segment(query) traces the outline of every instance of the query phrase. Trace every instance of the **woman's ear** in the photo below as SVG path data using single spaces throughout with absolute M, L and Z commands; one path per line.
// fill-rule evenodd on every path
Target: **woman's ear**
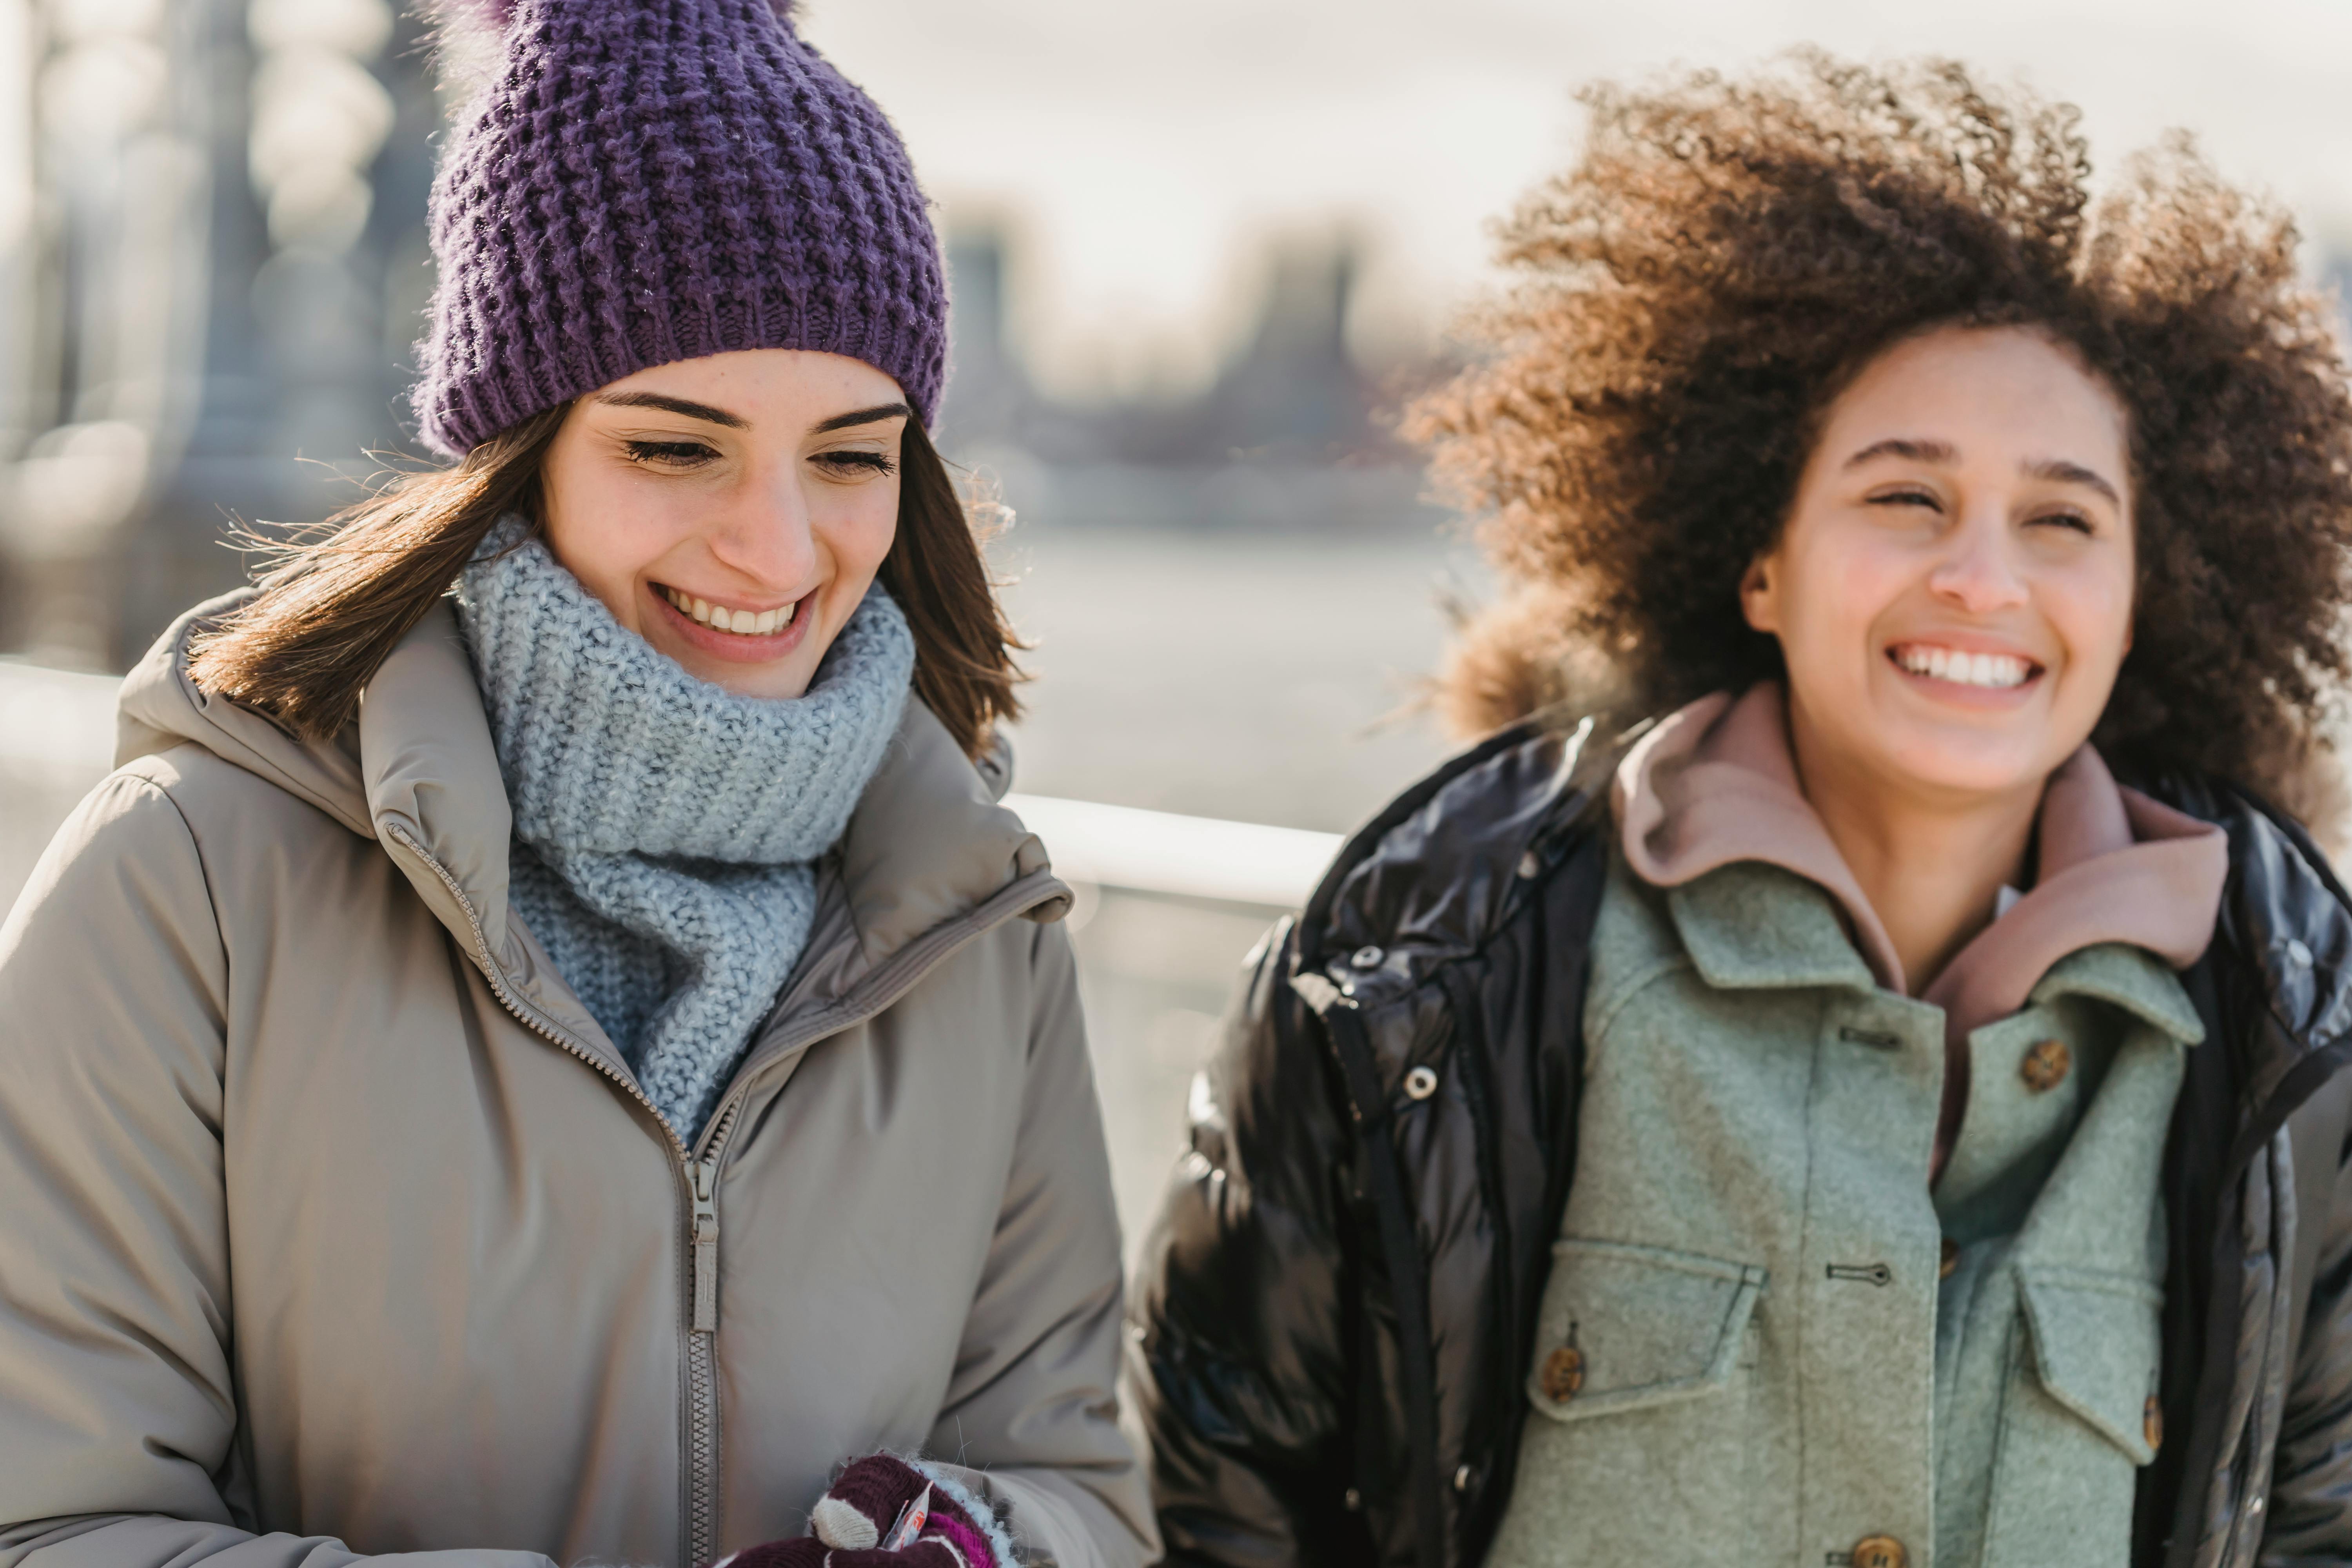
M 1777 584 L 1776 562 L 1771 554 L 1759 554 L 1750 563 L 1740 581 L 1739 595 L 1744 616 L 1751 629 L 1776 636 L 1780 628 Z

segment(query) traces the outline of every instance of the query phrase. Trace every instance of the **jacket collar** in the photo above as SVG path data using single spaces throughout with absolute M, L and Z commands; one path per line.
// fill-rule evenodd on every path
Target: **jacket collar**
M 1686 952 L 1705 981 L 1717 989 L 1834 987 L 1870 992 L 1878 981 L 1848 933 L 1833 897 L 1818 884 L 1787 868 L 1759 861 L 1743 860 L 1724 865 L 1666 892 L 1668 908 Z
M 2059 960 L 2033 987 L 2028 1001 L 2037 1006 L 2066 995 L 2086 996 L 2106 1003 L 2147 1022 L 2184 1045 L 2195 1046 L 2206 1038 L 2207 1029 L 2175 973 L 2147 950 L 2121 942 L 2106 942 L 2078 950 Z
M 363 692 L 358 721 L 330 743 L 301 742 L 256 710 L 198 689 L 185 673 L 188 638 L 250 598 L 250 589 L 198 606 L 171 626 L 126 679 L 120 703 L 117 765 L 189 740 L 314 805 L 359 836 L 381 842 L 420 896 L 467 950 L 558 1026 L 613 1056 L 609 1042 L 508 908 L 511 816 L 480 694 L 451 608 L 438 602 L 399 644 Z M 976 767 L 922 702 L 913 700 L 824 871 L 819 924 L 788 994 L 787 1013 L 835 1002 L 875 969 L 938 927 L 969 917 L 1017 884 L 1032 884 L 1036 896 L 1020 911 L 1037 921 L 1057 920 L 1068 908 L 1068 890 L 1053 879 L 1044 845 L 998 802 L 1012 779 L 1004 745 Z
M 1877 981 L 1849 937 L 1835 903 L 1824 889 L 1792 872 L 1763 862 L 1737 861 L 1666 892 L 1668 910 L 1689 957 L 1705 983 L 1717 989 L 1774 989 L 1819 986 L 1870 992 Z M 2176 977 L 2158 958 L 2129 943 L 2105 942 L 2074 950 L 2051 965 L 2022 1000 L 2038 1005 L 2065 995 L 2085 995 L 2109 1003 L 2191 1046 L 2202 1040 L 2208 1031 Z
M 2211 779 L 2178 774 L 2134 782 L 2147 801 L 2225 830 L 2227 869 L 2213 942 L 2195 965 L 2222 982 L 2212 991 L 2227 1011 L 2199 1016 L 2192 1028 L 2172 987 L 2122 987 L 2098 946 L 2060 962 L 2032 988 L 2032 1001 L 2076 989 L 2130 1009 L 2184 1042 L 2224 1038 L 2237 1058 L 2242 1108 L 2250 1118 L 2236 1138 L 2240 1147 L 2256 1147 L 2332 1073 L 2352 1061 L 2352 902 L 2324 854 L 2299 825 L 2234 786 Z M 1739 905 L 1768 891 L 1722 879 L 1729 866 L 1670 893 L 1670 911 L 1704 978 L 1721 985 L 1871 984 L 1870 973 L 1836 921 L 1833 902 L 1819 889 L 1784 872 L 1786 900 L 1786 927 L 1762 944 Z M 1827 952 L 1832 930 L 1853 964 L 1839 975 Z M 1588 831 L 1612 835 L 1614 825 L 1598 816 L 1587 819 Z

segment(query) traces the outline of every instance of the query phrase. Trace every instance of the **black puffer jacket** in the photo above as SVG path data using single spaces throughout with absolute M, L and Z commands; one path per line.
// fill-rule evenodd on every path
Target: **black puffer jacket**
M 1128 1382 L 1151 1437 L 1160 1518 L 1171 1563 L 1466 1568 L 1486 1555 L 1513 1480 L 1538 1301 L 1575 1164 L 1584 965 L 1606 866 L 1605 759 L 1570 737 L 1527 727 L 1493 737 L 1408 792 L 1349 842 L 1299 918 L 1278 926 L 1251 962 L 1135 1290 Z M 2141 1477 L 2132 1560 L 2137 1568 L 2352 1563 L 2352 901 L 2302 830 L 2236 791 L 2191 781 L 2143 785 L 2229 832 L 2231 865 L 2213 948 L 2186 978 L 2210 1038 L 2191 1053 L 2165 1163 L 2171 1244 L 2161 1396 L 2169 1439 Z

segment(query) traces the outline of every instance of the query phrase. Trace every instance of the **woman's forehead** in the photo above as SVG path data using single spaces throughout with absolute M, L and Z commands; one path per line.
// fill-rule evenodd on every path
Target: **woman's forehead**
M 2032 328 L 1944 328 L 1898 342 L 1868 363 L 1826 412 L 1817 458 L 1841 468 L 1881 456 L 1952 467 L 1992 461 L 2027 464 L 2050 478 L 2060 468 L 2084 468 L 2119 480 L 2129 432 L 2127 414 L 2114 392 L 2068 349 Z

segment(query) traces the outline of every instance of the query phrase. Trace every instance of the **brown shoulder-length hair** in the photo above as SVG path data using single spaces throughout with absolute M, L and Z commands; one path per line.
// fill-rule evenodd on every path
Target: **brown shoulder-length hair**
M 1474 516 L 1511 590 L 1454 645 L 1441 698 L 1462 726 L 1479 730 L 1554 704 L 1636 717 L 1783 673 L 1777 640 L 1747 626 L 1738 591 L 1748 564 L 1776 543 L 1822 415 L 1858 370 L 1894 343 L 1940 325 L 2029 327 L 2061 342 L 2112 390 L 2129 416 L 2138 560 L 2135 638 L 2095 738 L 2108 759 L 2145 774 L 2184 769 L 2222 774 L 2299 806 L 2327 794 L 2329 722 L 2352 673 L 2344 631 L 2352 610 L 2352 403 L 2333 304 L 2298 274 L 2295 228 L 2284 213 L 2225 184 L 2181 137 L 2136 160 L 2098 196 L 2074 109 L 1990 87 L 1950 61 L 1865 68 L 1808 51 L 1747 77 L 1685 74 L 1641 89 L 1591 89 L 1591 131 L 1580 159 L 1528 197 L 1501 232 L 1515 288 L 1472 321 L 1481 359 L 1416 410 L 1442 488 Z
M 478 446 L 453 467 L 404 475 L 318 526 L 310 537 L 278 548 L 255 597 L 194 640 L 189 676 L 199 688 L 257 709 L 306 741 L 330 739 L 353 720 L 362 690 L 394 647 L 451 585 L 499 518 L 519 511 L 539 525 L 541 462 L 570 408 L 567 404 L 530 417 Z M 878 578 L 907 616 L 917 648 L 913 689 L 974 759 L 988 750 L 995 723 L 1019 715 L 1014 687 L 1025 679 L 1013 655 L 1024 647 L 1000 606 L 982 552 L 984 536 L 919 421 L 908 420 L 902 437 L 900 497 L 896 535 Z

